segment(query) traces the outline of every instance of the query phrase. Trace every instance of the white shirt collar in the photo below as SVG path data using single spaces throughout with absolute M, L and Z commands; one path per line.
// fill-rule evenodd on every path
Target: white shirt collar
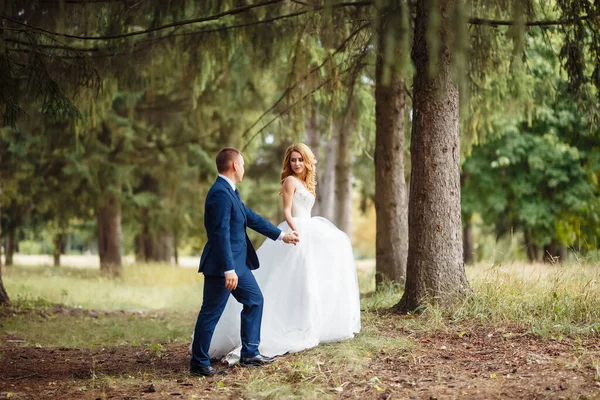
M 236 190 L 236 186 L 234 182 L 232 181 L 227 177 L 221 174 L 218 174 L 218 176 L 222 178 L 227 182 L 229 183 L 233 190 L 234 191 Z

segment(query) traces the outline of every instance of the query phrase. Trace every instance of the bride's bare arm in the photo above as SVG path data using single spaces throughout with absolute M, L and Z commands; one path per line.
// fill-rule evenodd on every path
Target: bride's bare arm
M 295 182 L 292 180 L 294 179 L 286 178 L 283 183 L 282 193 L 283 203 L 283 208 L 285 219 L 289 226 L 291 230 L 296 231 L 296 227 L 293 220 L 292 215 L 292 205 L 293 197 L 295 190 Z

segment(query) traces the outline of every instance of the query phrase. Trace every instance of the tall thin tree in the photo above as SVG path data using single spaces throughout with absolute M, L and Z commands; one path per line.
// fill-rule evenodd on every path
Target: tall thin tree
M 413 123 L 411 142 L 411 177 L 409 207 L 409 244 L 406 287 L 402 298 L 396 307 L 401 312 L 410 312 L 427 303 L 449 304 L 469 291 L 463 260 L 460 194 L 460 170 L 459 93 L 454 77 L 453 62 L 456 28 L 456 10 L 459 0 L 424 0 L 417 2 L 412 58 L 415 65 Z M 434 38 L 428 37 L 430 32 L 434 34 Z M 438 20 L 440 25 L 431 25 Z M 437 18 L 432 18 L 432 13 L 436 14 Z
M 396 40 L 396 30 L 402 27 L 402 7 L 387 6 L 379 9 L 380 18 L 378 32 L 375 88 L 376 116 L 375 171 L 376 246 L 376 285 L 386 281 L 404 282 L 408 247 L 408 225 L 406 188 L 404 162 L 404 133 L 405 95 L 404 82 L 400 75 L 397 61 L 407 55 L 401 53 L 401 42 Z

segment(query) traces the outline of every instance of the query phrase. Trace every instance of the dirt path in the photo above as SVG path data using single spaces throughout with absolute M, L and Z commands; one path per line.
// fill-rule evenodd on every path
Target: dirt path
M 600 338 L 592 338 L 581 341 L 571 339 L 547 340 L 507 329 L 495 330 L 481 326 L 468 333 L 411 333 L 389 330 L 381 334 L 401 336 L 415 342 L 411 350 L 374 353 L 367 369 L 361 374 L 345 378 L 345 382 L 330 393 L 333 397 L 389 399 L 600 399 Z M 187 373 L 188 358 L 186 344 L 166 344 L 162 347 L 117 347 L 90 349 L 24 347 L 14 339 L 4 337 L 0 349 L 0 398 L 23 399 L 62 398 L 101 399 L 226 398 L 240 398 L 244 393 L 243 382 L 248 379 L 247 369 L 230 367 L 228 376 L 203 379 L 191 378 Z M 293 363 L 296 355 L 289 355 L 280 359 L 280 372 Z

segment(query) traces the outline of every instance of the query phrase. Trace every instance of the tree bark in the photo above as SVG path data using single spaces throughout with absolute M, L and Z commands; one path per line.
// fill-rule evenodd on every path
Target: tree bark
M 5 289 L 2 278 L 2 263 L 1 250 L 0 253 L 0 305 L 9 305 L 10 303 L 10 299 Z M 2 183 L 0 179 L 0 198 L 2 194 Z M 1 233 L 1 225 L 0 228 L 0 238 L 2 237 Z M 0 218 L 1 216 L 1 207 L 0 209 Z M 0 153 L 0 161 L 1 159 L 1 151 Z
M 121 252 L 121 205 L 118 199 L 112 195 L 107 195 L 103 203 L 98 205 L 97 214 L 98 246 L 101 271 L 110 276 L 116 277 L 120 275 L 122 267 Z
M 166 233 L 151 233 L 147 218 L 143 223 L 143 232 L 135 237 L 136 255 L 136 261 L 141 262 L 165 262 L 170 263 L 173 256 L 173 235 Z
M 385 60 L 385 51 L 389 37 L 386 24 L 382 23 L 378 33 L 378 41 L 375 88 L 376 114 L 375 173 L 376 246 L 376 286 L 386 281 L 404 282 L 406 274 L 406 265 L 408 246 L 408 224 L 406 186 L 404 168 L 404 125 L 405 97 L 404 84 L 393 65 L 389 65 L 391 60 Z M 390 79 L 384 83 L 384 75 L 387 67 Z
M 317 187 L 317 199 L 319 202 L 319 214 L 313 213 L 313 215 L 319 215 L 333 222 L 335 218 L 335 213 L 334 215 L 336 201 L 335 194 L 335 180 L 336 182 L 335 169 L 336 151 L 337 145 L 336 134 L 335 130 L 332 130 L 330 139 L 327 143 L 325 150 L 324 162 L 320 163 L 322 167 L 316 166 L 322 175 L 319 183 Z
M 538 262 L 539 258 L 538 249 L 535 243 L 532 242 L 531 233 L 527 230 L 525 230 L 524 235 L 525 233 L 526 248 L 527 256 L 530 263 Z
M 7 245 L 5 263 L 6 266 L 12 266 L 13 264 L 13 260 L 15 249 L 16 236 L 16 232 L 15 231 L 11 231 L 7 233 Z
M 179 265 L 179 261 L 178 244 L 178 236 L 177 231 L 173 236 L 173 256 L 175 265 Z
M 349 236 L 351 236 L 352 198 L 352 176 L 351 151 L 351 131 L 350 124 L 345 120 L 353 118 L 348 114 L 346 117 L 342 116 L 340 122 L 334 126 L 338 129 L 338 136 L 335 170 L 335 193 L 336 203 L 334 217 L 335 223 L 339 229 L 343 231 Z
M 8 232 L 7 237 L 7 245 L 5 265 L 8 266 L 13 266 L 14 264 L 14 254 L 16 250 L 17 245 L 16 234 L 16 230 L 13 230 Z
M 56 268 L 60 266 L 60 260 L 61 254 L 64 254 L 64 235 L 63 233 L 59 233 L 54 236 L 53 241 L 54 248 L 53 249 L 53 264 Z
M 553 264 L 557 263 L 562 263 L 566 261 L 567 253 L 567 247 L 556 239 L 553 239 L 552 242 L 544 247 L 544 262 Z
M 453 17 L 455 13 L 455 0 L 438 0 L 433 11 L 432 2 L 423 0 L 417 2 L 412 58 L 415 66 L 413 125 L 411 140 L 411 177 L 409 207 L 409 244 L 406 287 L 401 300 L 395 307 L 400 312 L 411 312 L 429 304 L 436 304 L 444 308 L 453 304 L 470 291 L 464 267 L 463 259 L 460 190 L 460 170 L 459 95 L 457 85 L 453 82 L 452 60 L 455 31 Z M 439 52 L 436 58 L 430 58 L 427 34 L 431 11 L 439 14 Z

